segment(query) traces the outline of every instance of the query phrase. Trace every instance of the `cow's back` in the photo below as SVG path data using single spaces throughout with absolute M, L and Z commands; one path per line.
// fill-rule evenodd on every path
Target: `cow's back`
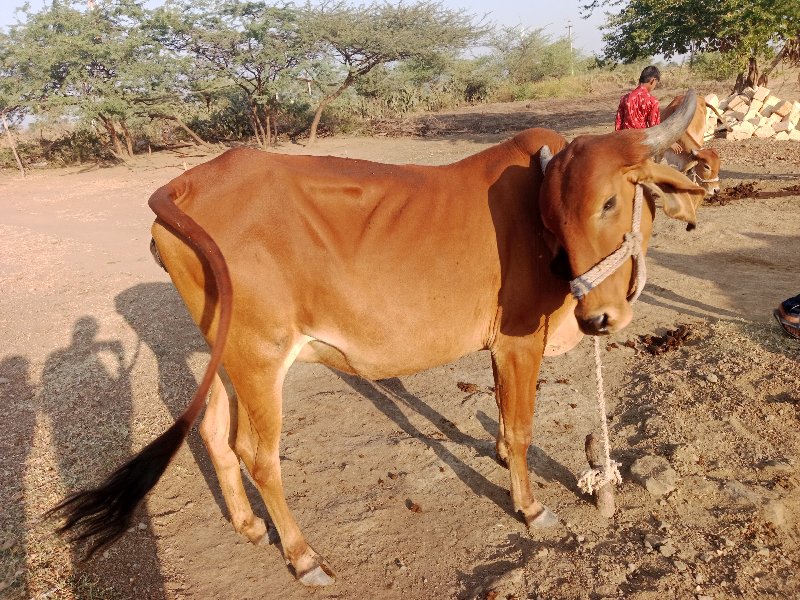
M 706 129 L 707 107 L 706 100 L 701 96 L 697 96 L 697 104 L 694 116 L 687 129 L 677 142 L 688 152 L 703 148 L 705 129 Z M 674 98 L 661 112 L 662 121 L 666 119 L 679 107 L 683 100 L 684 96 L 682 95 Z

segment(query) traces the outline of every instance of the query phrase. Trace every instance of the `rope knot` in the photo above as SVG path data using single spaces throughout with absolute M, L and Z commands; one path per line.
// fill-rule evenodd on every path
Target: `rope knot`
M 583 471 L 578 478 L 577 485 L 582 492 L 590 495 L 594 493 L 606 484 L 618 485 L 622 483 L 622 479 L 619 468 L 622 464 L 612 460 L 610 463 L 610 469 L 606 468 L 590 468 Z

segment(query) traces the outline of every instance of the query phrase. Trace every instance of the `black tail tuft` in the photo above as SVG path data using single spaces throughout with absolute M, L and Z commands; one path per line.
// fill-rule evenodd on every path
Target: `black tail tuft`
M 62 516 L 65 522 L 57 529 L 59 533 L 74 532 L 73 542 L 93 537 L 86 556 L 87 559 L 101 548 L 115 541 L 129 528 L 132 515 L 141 500 L 156 484 L 185 438 L 190 425 L 180 418 L 165 432 L 141 451 L 131 460 L 116 471 L 98 488 L 75 493 L 48 511 L 45 516 Z

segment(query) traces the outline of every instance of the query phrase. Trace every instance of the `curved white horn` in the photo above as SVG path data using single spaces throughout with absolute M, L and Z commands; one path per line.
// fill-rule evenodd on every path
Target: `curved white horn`
M 553 157 L 552 151 L 550 149 L 547 145 L 543 145 L 540 150 L 540 163 L 543 175 L 546 171 L 547 165 Z
M 673 114 L 660 124 L 645 130 L 645 144 L 650 148 L 651 156 L 656 156 L 661 154 L 671 147 L 688 127 L 695 113 L 697 105 L 696 95 L 693 89 L 688 89 L 683 101 Z

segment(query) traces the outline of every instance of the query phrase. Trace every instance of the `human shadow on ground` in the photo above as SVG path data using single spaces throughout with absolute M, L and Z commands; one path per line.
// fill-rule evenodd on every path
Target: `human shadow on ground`
M 115 298 L 116 309 L 138 336 L 139 341 L 144 343 L 155 355 L 158 366 L 158 395 L 170 413 L 176 420 L 187 407 L 198 384 L 189 364 L 190 357 L 195 353 L 208 353 L 208 347 L 191 318 L 182 300 L 172 284 L 164 282 L 150 282 L 135 285 L 119 293 Z M 229 517 L 213 466 L 205 446 L 195 427 L 186 438 L 186 442 L 198 467 L 222 514 Z
M 0 504 L 3 508 L 0 514 L 0 560 L 4 564 L 0 577 L 5 585 L 7 594 L 31 597 L 32 593 L 25 582 L 26 560 L 28 552 L 28 524 L 26 507 L 27 503 L 25 486 L 26 472 L 29 453 L 33 446 L 36 424 L 35 396 L 36 391 L 31 381 L 31 363 L 25 356 L 13 355 L 0 359 L 0 422 L 4 424 L 4 434 L 0 436 L 0 454 L 2 466 L 0 470 Z
M 118 465 L 128 459 L 134 450 L 131 446 L 132 400 L 131 371 L 138 357 L 138 351 L 131 357 L 126 357 L 120 339 L 98 339 L 99 323 L 93 316 L 83 316 L 74 323 L 70 345 L 52 351 L 44 364 L 39 393 L 35 401 L 41 426 L 50 433 L 51 447 L 46 450 L 56 461 L 56 475 L 69 493 L 98 485 L 98 474 L 107 475 L 110 467 Z M 166 598 L 157 547 L 149 515 L 140 509 L 134 517 L 135 528 L 105 552 L 84 563 L 86 545 L 79 543 L 69 545 L 74 577 L 70 581 L 76 598 L 110 587 L 117 593 L 124 596 L 155 599 Z

